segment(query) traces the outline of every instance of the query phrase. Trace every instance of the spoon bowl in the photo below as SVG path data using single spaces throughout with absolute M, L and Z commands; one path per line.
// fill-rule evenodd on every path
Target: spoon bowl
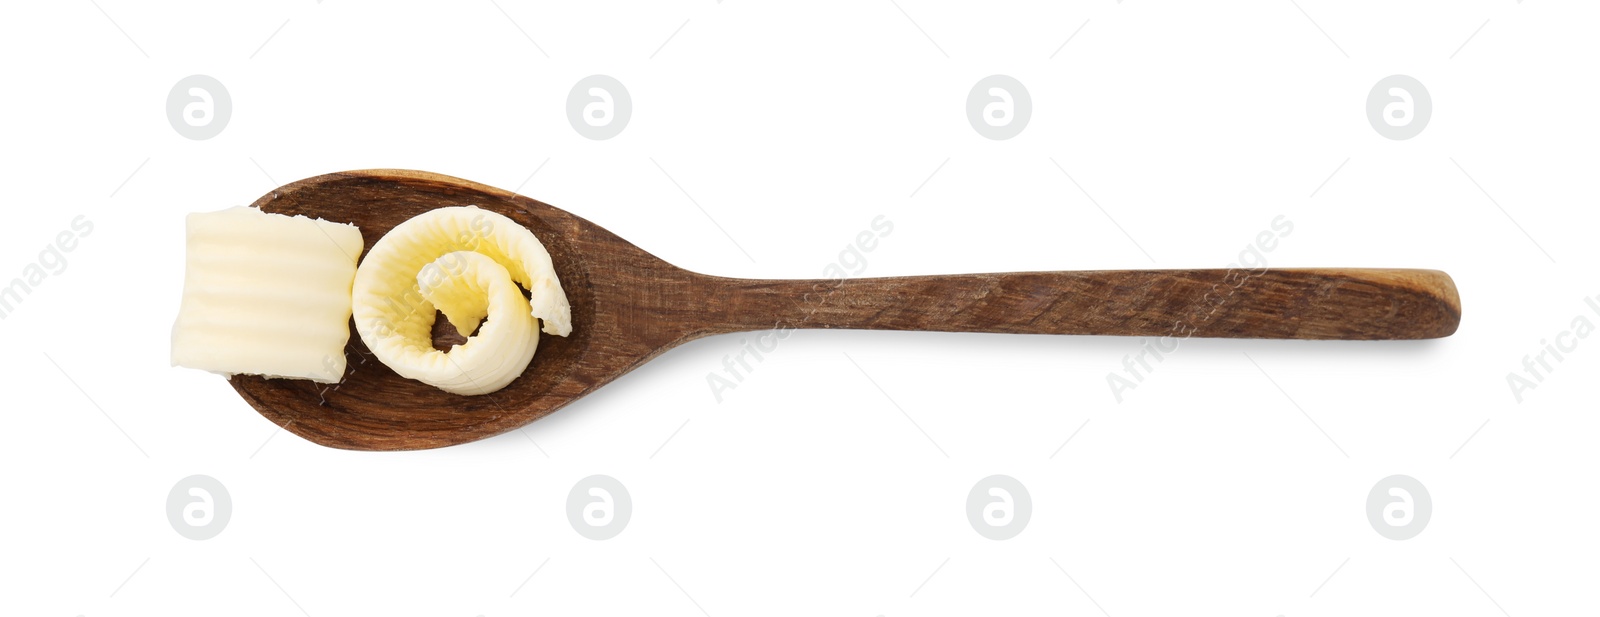
M 319 176 L 280 186 L 251 205 L 267 212 L 315 217 L 358 226 L 368 249 L 395 225 L 439 207 L 472 205 L 501 214 L 528 228 L 547 247 L 571 306 L 572 332 L 566 337 L 543 335 L 530 368 L 500 391 L 478 396 L 460 396 L 399 376 L 372 356 L 351 323 L 346 372 L 337 385 L 236 374 L 229 382 L 254 409 L 285 430 L 324 446 L 357 450 L 415 450 L 465 443 L 513 430 L 554 411 L 681 343 L 712 334 L 789 327 L 1144 336 L 1374 340 L 1436 338 L 1454 333 L 1460 318 L 1460 301 L 1450 276 L 1438 271 L 1398 269 L 1236 269 L 1038 272 L 825 280 L 750 280 L 696 274 L 673 266 L 585 219 L 516 193 L 438 174 L 401 170 L 363 170 Z M 460 342 L 460 335 L 436 327 L 436 340 Z
M 671 316 L 652 311 L 662 322 L 648 332 L 623 332 L 616 313 L 597 315 L 597 303 L 646 309 L 628 289 L 642 282 L 664 283 L 682 279 L 685 272 L 666 264 L 596 225 L 554 207 L 503 190 L 440 175 L 402 170 L 374 170 L 330 174 L 287 184 L 262 197 L 251 205 L 267 212 L 314 217 L 358 226 L 367 249 L 395 226 L 423 212 L 450 205 L 472 205 L 507 216 L 532 231 L 549 250 L 571 306 L 573 332 L 567 337 L 543 335 L 531 368 L 500 391 L 478 396 L 458 396 L 395 374 L 370 352 L 351 323 L 346 372 L 337 385 L 236 374 L 230 381 L 238 393 L 267 419 L 289 431 L 321 445 L 356 450 L 403 450 L 432 448 L 474 441 L 514 429 L 551 412 L 685 340 L 688 330 L 672 328 Z M 441 318 L 436 323 L 436 338 L 462 340 Z M 594 268 L 589 256 L 604 256 L 604 268 Z

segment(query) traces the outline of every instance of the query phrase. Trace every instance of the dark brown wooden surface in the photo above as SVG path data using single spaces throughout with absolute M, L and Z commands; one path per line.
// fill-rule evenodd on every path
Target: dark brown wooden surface
M 312 216 L 358 225 L 368 248 L 394 226 L 422 212 L 445 206 L 473 205 L 505 215 L 529 228 L 548 248 L 572 308 L 573 333 L 568 337 L 543 335 L 528 371 L 498 393 L 462 397 L 398 376 L 371 356 L 352 326 L 346 375 L 338 386 L 243 375 L 231 378 L 233 387 L 264 417 L 298 435 L 325 446 L 362 450 L 426 449 L 473 441 L 512 430 L 560 408 L 680 343 L 712 334 L 783 327 L 1147 336 L 1322 339 L 1413 339 L 1449 336 L 1459 324 L 1460 302 L 1450 277 L 1438 271 L 1377 269 L 1079 271 L 901 277 L 836 281 L 731 279 L 688 272 L 660 260 L 594 224 L 552 206 L 499 189 L 436 174 L 396 170 L 368 170 L 318 176 L 280 187 L 252 204 L 264 211 Z

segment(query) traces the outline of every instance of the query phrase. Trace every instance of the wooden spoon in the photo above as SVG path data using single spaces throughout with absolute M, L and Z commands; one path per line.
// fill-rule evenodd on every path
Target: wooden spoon
M 568 338 L 544 335 L 530 369 L 502 390 L 483 396 L 458 396 L 397 375 L 373 358 L 351 325 L 347 372 L 339 385 L 241 375 L 230 378 L 234 389 L 260 413 L 287 430 L 321 445 L 354 450 L 416 450 L 461 444 L 513 430 L 558 409 L 679 344 L 708 335 L 784 327 L 1103 335 L 1299 339 L 1418 339 L 1448 336 L 1456 330 L 1460 314 L 1459 296 L 1449 275 L 1434 270 L 1358 269 L 1087 271 L 974 274 L 835 280 L 750 280 L 708 276 L 674 267 L 581 217 L 512 192 L 438 174 L 399 170 L 364 170 L 324 175 L 284 185 L 252 204 L 267 212 L 305 215 L 358 225 L 368 248 L 393 227 L 427 209 L 470 204 L 508 216 L 530 229 L 548 248 L 571 304 L 573 331 Z M 459 334 L 435 330 L 438 342 L 461 342 Z

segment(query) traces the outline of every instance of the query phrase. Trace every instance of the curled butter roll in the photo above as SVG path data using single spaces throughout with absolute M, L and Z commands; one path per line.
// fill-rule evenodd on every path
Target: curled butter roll
M 535 319 L 542 320 L 544 332 L 565 336 L 571 332 L 570 308 L 547 251 L 530 231 L 502 215 L 469 206 L 434 209 L 400 224 L 375 243 L 357 269 L 353 289 L 353 314 L 359 335 L 376 357 L 398 374 L 460 395 L 490 394 L 508 384 L 526 369 L 537 347 L 538 331 Z M 444 353 L 432 347 L 431 331 L 437 312 L 443 313 L 460 334 L 471 335 L 467 342 Z M 518 284 L 530 292 L 525 300 Z

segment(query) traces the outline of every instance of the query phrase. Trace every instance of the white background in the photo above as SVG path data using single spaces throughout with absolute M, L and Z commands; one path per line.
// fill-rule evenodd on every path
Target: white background
M 1579 2 L 925 2 L 379 3 L 375 2 L 143 3 L 101 0 L 7 5 L 0 20 L 0 158 L 6 217 L 0 228 L 0 284 L 18 276 L 81 213 L 95 225 L 67 261 L 4 319 L 0 613 L 39 615 L 210 615 L 819 614 L 1379 614 L 1533 615 L 1594 612 L 1598 336 L 1585 339 L 1519 404 L 1505 378 L 1590 310 L 1596 282 L 1597 7 Z M 1273 266 L 1390 266 L 1446 269 L 1460 286 L 1466 315 L 1456 336 L 1431 342 L 1188 341 L 1119 404 L 1105 382 L 1140 339 L 865 332 L 797 332 L 719 403 L 705 381 L 741 344 L 738 334 L 686 344 L 524 431 L 444 450 L 379 454 L 330 450 L 274 429 L 215 375 L 168 367 L 168 336 L 181 291 L 183 215 L 247 203 L 279 184 L 330 171 L 376 167 L 422 168 L 513 189 L 580 214 L 680 266 L 728 276 L 816 278 L 877 214 L 894 222 L 861 276 L 1026 270 L 1225 266 L 1280 214 L 1295 228 L 1268 257 Z M 215 139 L 185 140 L 165 118 L 167 91 L 190 74 L 215 76 L 232 93 L 233 119 Z M 1012 140 L 983 139 L 965 118 L 967 90 L 990 74 L 1015 76 L 1032 94 L 1032 121 Z M 180 537 L 165 517 L 167 491 L 193 473 L 216 477 L 233 497 L 232 517 L 221 535 L 201 542 Z M 632 93 L 633 119 L 617 138 L 582 138 L 564 116 L 568 89 L 590 74 L 612 75 Z M 1414 76 L 1432 93 L 1433 118 L 1417 138 L 1383 139 L 1364 114 L 1369 88 L 1389 74 Z M 593 473 L 616 477 L 635 502 L 630 524 L 612 540 L 586 540 L 565 519 L 567 491 Z M 992 473 L 1016 477 L 1032 495 L 1032 521 L 1010 541 L 980 537 L 964 514 L 968 490 Z M 1432 521 L 1409 541 L 1382 538 L 1365 517 L 1368 490 L 1393 473 L 1416 477 L 1433 497 Z

